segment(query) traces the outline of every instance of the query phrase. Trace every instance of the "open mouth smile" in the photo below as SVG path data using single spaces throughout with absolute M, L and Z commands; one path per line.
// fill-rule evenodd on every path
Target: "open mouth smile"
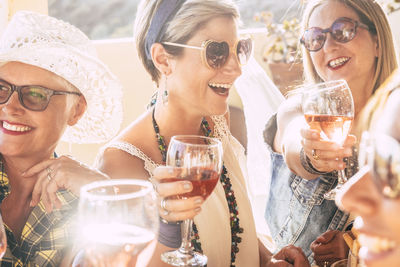
M 328 64 L 329 68 L 333 69 L 337 69 L 345 65 L 350 59 L 350 57 L 340 57 L 329 61 Z
M 222 83 L 213 83 L 211 82 L 207 85 L 217 94 L 223 96 L 227 96 L 229 95 L 229 91 L 232 86 L 232 84 Z

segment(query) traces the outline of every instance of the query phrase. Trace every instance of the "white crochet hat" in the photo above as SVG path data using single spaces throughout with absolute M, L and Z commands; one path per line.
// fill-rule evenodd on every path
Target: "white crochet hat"
M 0 64 L 12 61 L 16 61 L 36 66 L 52 72 L 68 81 L 80 90 L 87 102 L 87 110 L 75 126 L 67 128 L 62 138 L 63 141 L 75 143 L 99 143 L 107 141 L 118 132 L 122 119 L 122 88 L 120 82 L 98 58 L 96 54 L 96 49 L 86 35 L 74 26 L 52 17 L 28 11 L 19 11 L 13 17 L 7 26 L 0 39 Z

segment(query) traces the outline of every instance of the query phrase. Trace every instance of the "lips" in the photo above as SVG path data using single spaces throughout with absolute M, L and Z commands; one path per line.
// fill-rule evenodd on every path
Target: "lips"
M 328 67 L 332 69 L 337 69 L 345 65 L 350 59 L 350 57 L 340 57 L 329 61 L 328 63 Z
M 223 96 L 227 96 L 229 95 L 229 91 L 232 86 L 232 84 L 230 83 L 217 83 L 211 82 L 207 85 L 217 94 Z
M 28 126 L 20 124 L 13 123 L 5 121 L 3 121 L 2 124 L 2 128 L 7 131 L 9 132 L 22 133 L 27 132 L 32 130 L 32 128 Z
M 358 238 L 361 246 L 359 254 L 360 256 L 367 265 L 369 265 L 368 263 L 385 261 L 386 258 L 390 257 L 394 254 L 396 250 L 399 250 L 398 244 L 394 241 L 388 238 L 378 236 L 374 235 L 360 234 Z

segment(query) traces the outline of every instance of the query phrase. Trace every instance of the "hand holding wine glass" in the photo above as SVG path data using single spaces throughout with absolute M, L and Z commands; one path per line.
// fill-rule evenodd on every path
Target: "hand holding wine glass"
M 354 105 L 352 95 L 346 81 L 342 80 L 331 81 L 313 85 L 305 89 L 302 101 L 302 108 L 306 121 L 311 129 L 316 130 L 319 134 L 321 139 L 332 143 L 342 147 L 350 131 L 354 116 Z M 330 200 L 334 199 L 335 193 L 347 179 L 343 169 L 338 169 L 338 184 L 336 188 L 325 194 L 325 198 Z M 317 161 L 322 158 L 322 154 L 318 153 L 320 148 L 313 148 L 311 151 L 311 155 L 314 160 Z M 339 154 L 336 160 L 340 160 Z M 325 154 L 329 154 L 328 150 Z
M 83 246 L 83 248 L 75 259 L 73 265 L 74 267 L 81 266 L 89 267 L 100 266 L 108 267 L 117 266 L 135 266 L 138 254 L 156 240 L 159 219 L 157 209 L 155 194 L 151 183 L 143 180 L 125 179 L 119 180 L 111 180 L 95 182 L 82 187 L 80 195 L 79 210 L 79 214 L 80 240 L 77 242 Z
M 179 182 L 183 180 L 192 182 L 192 190 L 188 192 L 170 197 L 168 198 L 183 199 L 200 196 L 205 200 L 211 194 L 219 180 L 222 168 L 222 144 L 218 139 L 201 136 L 186 136 L 185 135 L 172 137 L 168 148 L 166 165 L 174 168 L 177 173 L 176 177 L 173 177 L 162 180 L 163 183 L 170 183 Z M 181 225 L 182 241 L 180 248 L 178 250 L 166 252 L 161 255 L 161 259 L 168 264 L 175 266 L 203 266 L 207 264 L 207 257 L 200 253 L 194 251 L 191 243 L 192 233 L 192 226 L 193 222 L 191 217 L 185 219 Z

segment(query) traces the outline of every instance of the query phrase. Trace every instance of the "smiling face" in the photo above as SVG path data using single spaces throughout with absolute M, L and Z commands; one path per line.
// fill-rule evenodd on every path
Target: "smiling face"
M 227 101 L 230 90 L 234 82 L 241 74 L 241 70 L 236 55 L 231 52 L 225 65 L 219 69 L 212 69 L 208 67 L 203 63 L 200 50 L 184 48 L 181 56 L 171 60 L 172 66 L 172 73 L 168 76 L 167 80 L 169 92 L 169 101 L 175 101 L 179 105 L 183 105 L 189 108 L 190 112 L 194 113 L 201 116 L 218 115 L 224 114 L 227 110 Z M 193 46 L 201 46 L 204 41 L 213 40 L 219 42 L 226 42 L 232 49 L 238 39 L 236 22 L 232 18 L 226 17 L 218 17 L 211 20 L 202 27 L 186 44 Z
M 337 199 L 341 199 L 341 205 L 345 210 L 354 214 L 359 215 L 356 219 L 354 226 L 360 233 L 359 238 L 361 245 L 360 256 L 368 267 L 397 266 L 400 261 L 400 199 L 390 199 L 383 196 L 376 186 L 370 173 L 368 167 L 362 169 L 346 183 Z
M 346 43 L 336 42 L 328 32 L 325 44 L 318 52 L 310 52 L 312 62 L 319 76 L 325 81 L 341 79 L 345 79 L 348 83 L 351 89 L 363 90 L 363 93 L 371 87 L 375 75 L 376 63 L 376 59 L 378 52 L 376 37 L 367 30 L 358 26 L 355 38 Z M 357 21 L 361 20 L 355 11 L 349 7 L 337 1 L 327 1 L 315 8 L 310 17 L 308 27 L 318 27 L 324 29 L 331 27 L 334 21 L 341 17 L 345 17 Z M 357 92 L 352 93 L 357 95 Z
M 17 92 L 13 92 L 9 100 L 5 103 L 0 105 L 0 153 L 5 157 L 9 156 L 24 157 L 34 156 L 37 157 L 51 155 L 55 148 L 67 125 L 76 123 L 80 116 L 76 111 L 75 106 L 78 101 L 79 97 L 74 95 L 58 95 L 52 96 L 48 105 L 44 111 L 31 111 L 23 107 L 19 101 Z M 71 86 L 67 86 L 67 82 L 56 75 L 48 71 L 34 66 L 16 62 L 10 62 L 0 67 L 0 79 L 19 86 L 24 85 L 39 85 L 50 89 L 64 91 L 72 91 Z

